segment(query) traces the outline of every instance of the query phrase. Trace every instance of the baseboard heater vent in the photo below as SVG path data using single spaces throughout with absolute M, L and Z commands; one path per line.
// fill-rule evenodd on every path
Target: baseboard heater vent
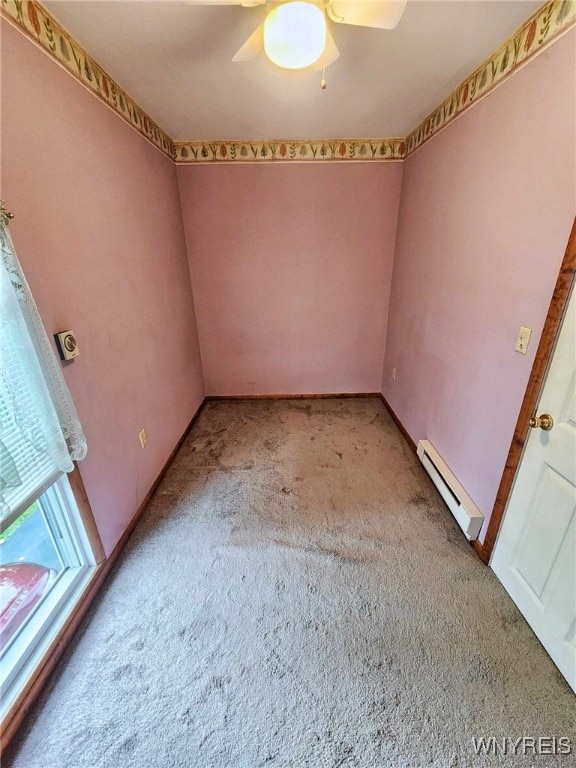
M 417 453 L 419 458 L 468 540 L 476 540 L 483 524 L 484 517 L 436 450 L 428 440 L 420 440 L 417 446 Z

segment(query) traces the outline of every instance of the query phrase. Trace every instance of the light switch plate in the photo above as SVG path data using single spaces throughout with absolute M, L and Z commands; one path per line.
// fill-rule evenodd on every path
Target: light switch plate
M 519 331 L 515 349 L 519 353 L 526 354 L 532 330 L 531 328 L 521 326 Z

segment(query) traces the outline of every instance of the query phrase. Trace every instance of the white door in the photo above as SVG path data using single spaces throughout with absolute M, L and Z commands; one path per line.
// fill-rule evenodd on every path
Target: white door
M 572 688 L 576 691 L 576 291 L 573 290 L 544 386 L 537 413 L 551 415 L 554 423 L 550 431 L 535 427 L 529 436 L 490 564 L 512 598 Z

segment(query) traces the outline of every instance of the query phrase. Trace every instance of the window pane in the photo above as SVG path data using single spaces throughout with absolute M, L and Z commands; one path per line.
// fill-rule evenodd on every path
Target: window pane
M 54 532 L 50 532 L 41 500 L 38 500 L 23 513 L 1 534 L 0 543 L 0 648 L 4 647 L 23 625 L 40 601 L 48 592 L 58 576 L 65 568 L 55 543 Z
M 11 518 L 13 511 L 18 510 L 31 499 L 38 495 L 58 473 L 58 469 L 46 448 L 44 435 L 41 429 L 37 403 L 23 362 L 18 353 L 18 345 L 6 343 L 12 341 L 4 326 L 2 338 L 2 369 L 0 373 L 0 512 L 1 518 Z

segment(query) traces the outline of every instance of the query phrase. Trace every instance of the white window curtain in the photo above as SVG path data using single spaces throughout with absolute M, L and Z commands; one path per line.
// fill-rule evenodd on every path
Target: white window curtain
M 60 474 L 73 470 L 73 462 L 84 458 L 87 450 L 86 441 L 71 395 L 63 377 L 60 365 L 43 325 L 36 305 L 17 258 L 8 229 L 8 217 L 0 201 L 0 244 L 2 260 L 0 267 L 0 524 L 3 530 L 42 493 Z

